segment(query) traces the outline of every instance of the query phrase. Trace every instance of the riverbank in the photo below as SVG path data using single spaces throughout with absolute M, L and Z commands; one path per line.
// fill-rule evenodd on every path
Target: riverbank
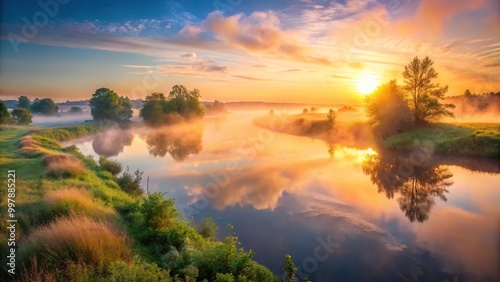
M 412 150 L 425 142 L 433 148 L 434 152 L 444 154 L 483 157 L 500 158 L 500 124 L 488 123 L 473 123 L 451 124 L 438 123 L 412 128 L 405 132 L 391 136 L 381 142 L 383 147 L 390 149 Z
M 304 136 L 323 140 L 328 143 L 356 148 L 378 146 L 385 149 L 412 150 L 424 143 L 432 147 L 433 152 L 441 154 L 479 157 L 500 158 L 500 124 L 494 123 L 460 123 L 452 124 L 438 123 L 410 128 L 406 131 L 377 142 L 371 133 L 369 125 L 365 122 L 359 121 L 340 120 L 336 121 L 333 130 L 327 132 L 321 127 L 325 114 L 306 114 L 277 116 L 269 115 L 254 119 L 253 123 L 257 126 L 278 132 L 300 136 Z
M 4 171 L 15 170 L 14 217 L 16 221 L 16 236 L 14 241 L 16 245 L 15 274 L 8 274 L 6 256 L 2 257 L 1 281 L 78 281 L 160 281 L 232 281 L 236 279 L 243 281 L 278 281 L 277 277 L 266 268 L 252 260 L 253 252 L 247 252 L 239 247 L 238 239 L 229 226 L 225 238 L 222 242 L 215 237 L 217 226 L 208 220 L 197 225 L 179 217 L 172 199 L 167 200 L 160 194 L 134 196 L 128 188 L 138 180 L 131 173 L 127 178 L 116 172 L 122 168 L 120 163 L 100 162 L 82 155 L 74 145 L 63 149 L 57 142 L 99 132 L 98 127 L 83 125 L 34 131 L 32 127 L 3 127 L 0 136 L 0 165 Z M 3 254 L 9 253 L 7 221 L 9 216 L 7 212 L 0 214 L 0 249 Z M 7 197 L 2 196 L 2 206 L 7 207 Z

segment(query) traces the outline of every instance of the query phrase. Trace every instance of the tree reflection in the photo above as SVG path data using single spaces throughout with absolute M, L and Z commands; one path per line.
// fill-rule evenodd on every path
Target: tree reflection
M 202 127 L 198 126 L 189 126 L 185 127 L 174 127 L 176 128 L 165 127 L 146 135 L 145 140 L 148 146 L 149 153 L 154 156 L 164 157 L 168 152 L 175 161 L 180 162 L 184 161 L 188 157 L 193 154 L 198 154 L 202 149 Z
M 119 129 L 111 129 L 104 132 L 97 134 L 92 143 L 92 147 L 97 154 L 108 157 L 112 156 L 116 156 L 122 152 L 125 146 L 131 146 L 134 136 L 132 133 L 127 130 Z
M 451 180 L 452 174 L 446 167 L 433 165 L 423 164 L 417 165 L 407 158 L 384 156 L 373 154 L 367 156 L 363 162 L 362 167 L 364 173 L 370 176 L 371 181 L 378 187 L 378 193 L 385 193 L 387 198 L 392 199 L 396 193 L 399 194 L 398 202 L 402 211 L 411 222 L 417 221 L 422 222 L 428 219 L 431 209 L 435 203 L 435 196 L 447 201 L 445 193 L 448 193 L 447 187 L 453 184 Z

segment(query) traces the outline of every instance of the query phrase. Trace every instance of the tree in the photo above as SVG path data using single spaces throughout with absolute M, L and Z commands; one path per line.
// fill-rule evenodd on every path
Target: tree
M 0 124 L 5 124 L 9 123 L 10 119 L 10 113 L 9 113 L 7 108 L 5 104 L 1 101 L 0 102 Z
M 74 114 L 78 114 L 83 112 L 83 110 L 79 107 L 74 106 L 70 108 L 69 113 Z
M 18 103 L 17 108 L 24 108 L 29 109 L 30 107 L 31 102 L 27 96 L 20 96 L 18 99 Z
M 468 98 L 472 97 L 473 96 L 469 89 L 466 89 L 464 93 L 464 96 Z
M 286 276 L 284 280 L 286 282 L 294 282 L 298 281 L 297 276 L 296 278 L 295 272 L 297 271 L 297 267 L 295 265 L 291 256 L 292 255 L 287 254 L 285 257 L 285 261 L 283 267 Z
M 327 115 L 326 122 L 326 129 L 329 131 L 333 129 L 336 117 L 336 112 L 332 109 L 330 109 Z
M 184 85 L 175 85 L 167 97 L 162 93 L 153 93 L 147 96 L 143 105 L 140 111 L 140 115 L 147 124 L 154 125 L 172 123 L 183 119 L 187 120 L 201 118 L 204 116 L 204 111 L 199 100 L 200 96 L 200 93 L 198 89 L 188 90 Z
M 308 114 L 309 112 L 310 111 L 306 108 L 304 108 L 302 112 L 304 114 Z
M 53 100 L 49 98 L 40 99 L 36 98 L 30 108 L 31 112 L 46 115 L 53 115 L 58 113 L 58 106 L 56 105 L 55 104 Z
M 132 103 L 128 97 L 119 96 L 116 92 L 107 88 L 101 88 L 96 90 L 89 102 L 91 113 L 94 119 L 98 120 L 102 120 L 107 119 L 115 121 L 124 121 L 129 120 L 132 116 Z
M 27 125 L 31 123 L 32 121 L 32 116 L 29 110 L 25 108 L 17 108 L 13 110 L 12 113 L 13 122 L 19 125 Z
M 405 98 L 405 95 L 401 86 L 400 87 L 394 79 L 389 82 L 380 86 L 371 94 L 366 97 L 366 110 L 372 130 L 377 137 L 384 138 L 399 132 L 413 121 L 411 111 Z
M 439 102 L 448 90 L 448 86 L 441 87 L 439 84 L 432 83 L 432 80 L 438 77 L 438 75 L 433 66 L 434 62 L 426 56 L 422 61 L 416 57 L 407 65 L 406 65 L 403 73 L 404 81 L 404 89 L 410 97 L 410 107 L 412 111 L 414 119 L 416 123 L 428 123 L 426 122 L 437 120 L 445 116 L 454 117 L 453 113 L 448 110 L 456 107 L 452 104 L 443 104 Z

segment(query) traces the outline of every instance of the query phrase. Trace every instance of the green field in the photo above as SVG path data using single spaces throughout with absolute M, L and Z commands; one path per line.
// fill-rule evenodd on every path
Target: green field
M 477 123 L 445 124 L 439 123 L 410 129 L 409 131 L 392 136 L 383 141 L 383 146 L 392 149 L 402 149 L 411 150 L 423 142 L 432 142 L 434 148 L 437 153 L 487 157 L 493 157 L 500 158 L 500 124 L 486 123 Z

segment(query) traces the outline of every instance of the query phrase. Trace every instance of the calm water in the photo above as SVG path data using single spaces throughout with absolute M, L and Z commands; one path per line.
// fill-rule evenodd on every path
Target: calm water
M 111 156 L 131 169 L 144 171 L 144 178 L 150 177 L 149 191 L 168 192 L 167 197 L 175 197 L 178 208 L 196 221 L 206 217 L 215 218 L 221 228 L 220 236 L 224 236 L 226 223 L 232 224 L 244 248 L 255 252 L 255 259 L 280 275 L 284 254 L 290 253 L 299 267 L 299 277 L 308 277 L 315 281 L 498 281 L 500 260 L 500 163 L 496 161 L 432 157 L 425 148 L 413 154 L 376 152 L 370 148 L 356 149 L 324 143 L 323 141 L 271 132 L 251 125 L 256 113 L 242 112 L 222 118 L 207 118 L 202 125 L 159 129 L 154 131 L 138 128 L 127 131 L 113 130 L 89 139 L 74 141 L 84 154 Z

